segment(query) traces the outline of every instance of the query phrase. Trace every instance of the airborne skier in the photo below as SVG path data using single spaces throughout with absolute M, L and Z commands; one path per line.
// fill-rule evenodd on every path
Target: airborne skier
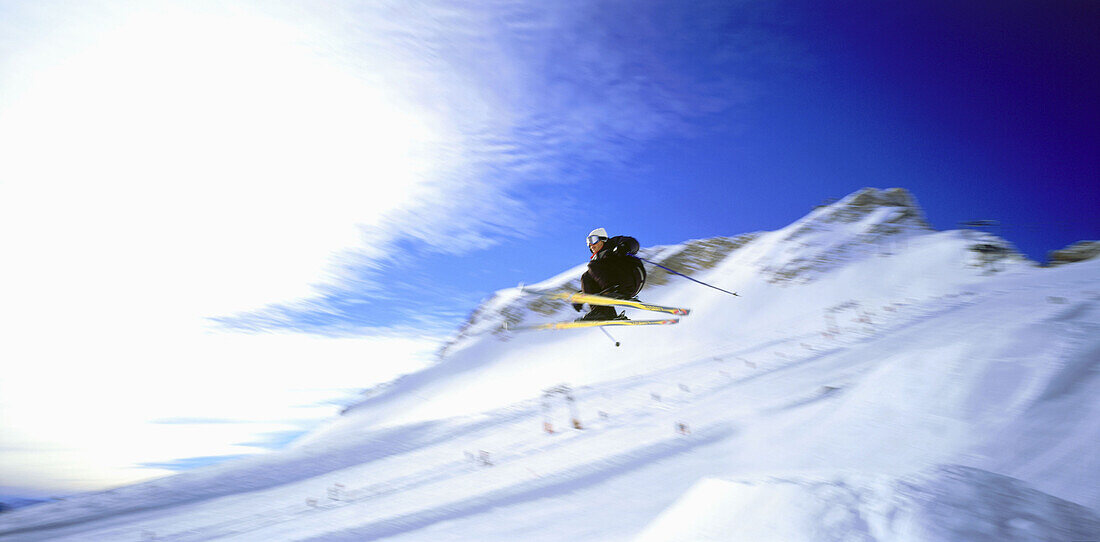
M 605 326 L 643 326 L 676 324 L 681 320 L 672 318 L 648 320 L 631 320 L 617 311 L 617 306 L 682 316 L 690 314 L 690 309 L 671 306 L 664 306 L 641 302 L 636 297 L 646 282 L 646 273 L 643 262 L 654 265 L 670 273 L 735 296 L 739 294 L 706 283 L 669 268 L 636 255 L 640 247 L 637 239 L 627 236 L 608 237 L 605 228 L 598 228 L 589 233 L 586 240 L 591 255 L 587 270 L 581 276 L 582 292 L 575 293 L 522 290 L 529 293 L 542 294 L 546 300 L 563 300 L 570 303 L 577 312 L 582 311 L 586 302 L 592 309 L 582 317 L 570 322 L 560 322 L 515 326 L 506 320 L 502 325 L 502 329 L 519 331 L 528 330 L 555 330 L 591 327 L 599 327 L 606 333 Z
M 627 236 L 608 237 L 605 228 L 596 228 L 585 238 L 591 254 L 587 270 L 581 276 L 582 293 L 597 295 L 626 300 L 635 298 L 645 284 L 646 274 L 643 263 L 633 256 L 639 251 L 639 243 L 635 238 Z M 591 305 L 591 310 L 577 321 L 593 321 L 626 319 L 625 315 L 619 315 L 614 307 L 603 305 Z M 583 310 L 583 303 L 574 303 L 573 308 L 578 312 Z
M 642 258 L 636 255 L 639 249 L 639 242 L 631 236 L 608 237 L 605 228 L 596 228 L 585 238 L 591 254 L 588 268 L 581 276 L 582 293 L 527 291 L 531 293 L 542 294 L 546 300 L 563 300 L 570 303 L 577 312 L 581 311 L 587 302 L 592 309 L 582 317 L 570 322 L 560 322 L 515 326 L 506 321 L 502 325 L 503 329 L 516 331 L 533 330 L 553 330 L 598 327 L 606 333 L 605 326 L 644 326 L 677 324 L 680 319 L 672 318 L 645 320 L 632 320 L 617 312 L 617 306 L 680 316 L 690 314 L 690 309 L 644 303 L 635 298 L 646 282 L 646 273 Z M 648 262 L 674 273 L 678 273 L 653 262 Z

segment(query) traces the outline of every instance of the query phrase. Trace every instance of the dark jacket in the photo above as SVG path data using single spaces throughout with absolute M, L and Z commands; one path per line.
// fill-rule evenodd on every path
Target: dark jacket
M 631 236 L 616 236 L 605 241 L 602 249 L 592 256 L 588 269 L 581 277 L 582 289 L 585 293 L 605 295 L 620 298 L 631 298 L 637 295 L 645 283 L 646 275 L 643 263 L 634 256 L 639 249 L 639 242 Z

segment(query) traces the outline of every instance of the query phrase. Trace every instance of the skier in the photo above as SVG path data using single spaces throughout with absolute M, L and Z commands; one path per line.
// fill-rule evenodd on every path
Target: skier
M 581 277 L 582 291 L 587 294 L 599 295 L 621 299 L 632 299 L 641 291 L 646 279 L 646 273 L 642 262 L 633 256 L 639 249 L 639 243 L 635 238 L 627 236 L 618 236 L 609 238 L 605 228 L 598 228 L 591 231 L 586 239 L 591 255 L 587 270 Z M 579 320 L 603 320 L 626 319 L 625 315 L 619 315 L 613 306 L 595 306 Z M 578 312 L 583 310 L 583 304 L 574 303 L 573 308 Z

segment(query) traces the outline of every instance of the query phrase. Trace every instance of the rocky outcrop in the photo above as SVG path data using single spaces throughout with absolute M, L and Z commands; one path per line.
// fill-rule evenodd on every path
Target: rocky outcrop
M 890 223 L 896 225 L 906 224 L 926 229 L 931 229 L 924 217 L 923 212 L 910 192 L 902 188 L 894 188 L 883 190 L 872 188 L 865 188 L 832 205 L 826 207 L 827 211 L 817 219 L 822 223 L 840 222 L 845 223 L 858 222 L 876 209 L 884 207 L 894 207 L 902 210 L 892 217 Z
M 836 202 L 818 207 L 808 215 L 788 227 L 784 242 L 799 249 L 790 253 L 775 253 L 767 255 L 762 267 L 762 272 L 769 282 L 777 284 L 791 284 L 812 281 L 814 277 L 853 260 L 865 257 L 870 254 L 890 254 L 905 243 L 904 239 L 908 236 L 932 231 L 915 199 L 907 190 L 900 188 L 885 189 L 864 188 Z
M 760 233 L 750 233 L 734 237 L 718 237 L 689 241 L 683 245 L 683 249 L 675 252 L 657 261 L 660 264 L 690 276 L 713 267 L 737 250 L 759 237 Z M 647 285 L 653 286 L 667 284 L 672 274 L 659 267 L 653 267 L 648 270 Z
M 1048 255 L 1049 266 L 1056 266 L 1093 259 L 1100 255 L 1100 241 L 1080 241 L 1060 250 L 1051 251 Z

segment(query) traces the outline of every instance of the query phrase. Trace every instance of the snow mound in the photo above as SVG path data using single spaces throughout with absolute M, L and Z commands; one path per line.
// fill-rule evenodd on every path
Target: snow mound
M 942 465 L 915 477 L 896 479 L 880 476 L 842 474 L 830 477 L 769 478 L 746 481 L 702 479 L 661 515 L 634 540 L 641 542 L 733 540 L 894 541 L 940 540 L 995 541 L 1030 540 L 1100 540 L 1100 517 L 1088 509 L 1035 490 L 1019 480 L 964 466 Z

